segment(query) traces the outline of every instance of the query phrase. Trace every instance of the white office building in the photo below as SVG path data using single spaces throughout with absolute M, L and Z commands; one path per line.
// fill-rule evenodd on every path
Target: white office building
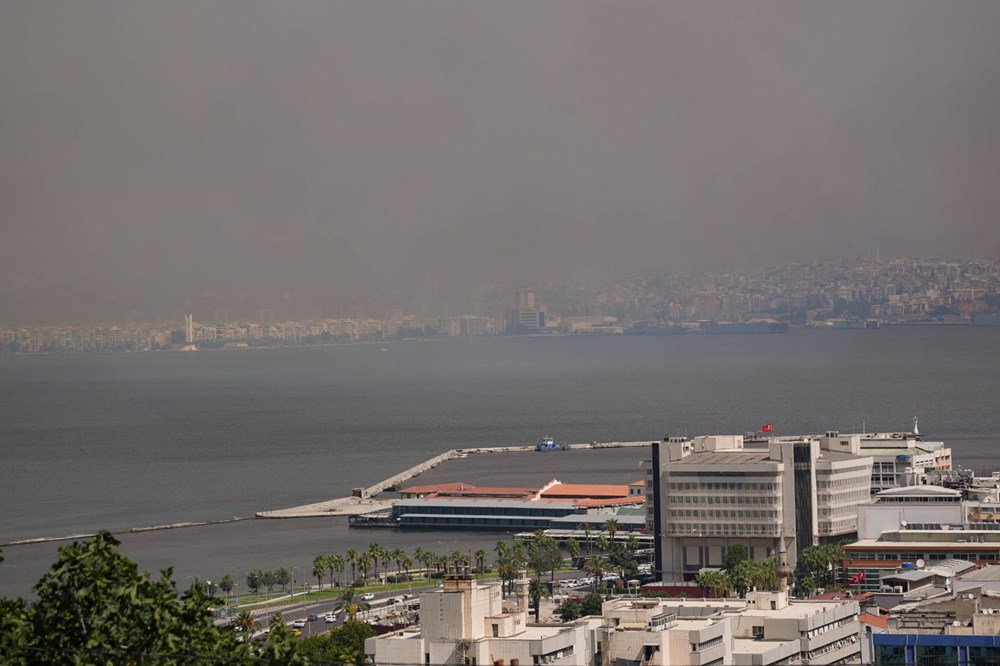
M 735 544 L 746 546 L 752 559 L 759 560 L 776 555 L 783 540 L 791 566 L 795 566 L 798 552 L 807 547 L 853 537 L 857 531 L 857 503 L 869 499 L 872 458 L 860 455 L 859 437 L 842 437 L 832 431 L 823 437 L 770 439 L 767 448 L 745 448 L 743 436 L 703 436 L 692 439 L 671 438 L 652 444 L 652 459 L 647 469 L 647 529 L 654 534 L 655 566 L 664 582 L 692 581 L 702 568 L 720 567 L 726 551 Z

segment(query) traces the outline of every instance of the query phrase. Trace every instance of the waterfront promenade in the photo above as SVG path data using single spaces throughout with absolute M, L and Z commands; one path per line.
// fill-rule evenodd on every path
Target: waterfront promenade
M 452 449 L 433 457 L 406 470 L 366 488 L 355 489 L 353 496 L 336 498 L 315 503 L 282 509 L 258 512 L 254 515 L 258 518 L 298 518 L 332 516 L 357 515 L 390 511 L 393 501 L 376 497 L 384 491 L 395 489 L 401 484 L 448 461 L 478 455 L 533 452 L 537 448 L 531 444 L 518 446 L 488 447 Z M 650 446 L 648 440 L 638 442 L 594 442 L 583 444 L 570 444 L 568 450 L 570 454 L 577 450 L 630 448 Z M 538 455 L 566 455 L 567 451 L 540 451 Z

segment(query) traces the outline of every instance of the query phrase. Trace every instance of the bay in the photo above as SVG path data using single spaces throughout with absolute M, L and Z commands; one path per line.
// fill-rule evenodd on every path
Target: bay
M 349 493 L 449 448 L 535 443 L 542 434 L 571 442 L 657 439 L 666 434 L 741 433 L 771 421 L 777 434 L 859 430 L 863 421 L 869 431 L 907 430 L 918 415 L 922 433 L 952 445 L 957 464 L 983 471 L 995 469 L 1000 420 L 996 407 L 1000 374 L 1000 329 L 925 326 L 853 331 L 796 330 L 786 335 L 550 337 L 479 339 L 335 346 L 322 348 L 143 354 L 0 357 L 0 498 L 0 544 L 20 539 L 252 515 L 257 510 L 309 503 Z M 149 536 L 129 535 L 125 548 L 150 567 L 168 563 L 155 553 L 171 553 L 179 570 L 214 576 L 197 552 L 207 544 L 229 540 L 246 552 L 242 566 L 277 566 L 270 544 L 255 565 L 251 545 L 260 540 L 281 544 L 290 558 L 310 559 L 315 553 L 291 554 L 321 538 L 338 544 L 349 538 L 346 529 L 310 521 L 291 527 L 271 521 L 250 521 L 229 526 L 200 527 Z M 593 462 L 579 456 L 532 458 L 470 468 L 464 481 L 529 486 L 533 479 L 560 475 L 568 480 L 600 481 L 608 468 L 625 480 L 642 455 Z M 0 589 L 24 589 L 24 579 L 55 551 L 48 545 L 30 556 L 22 547 L 7 547 L 0 569 Z

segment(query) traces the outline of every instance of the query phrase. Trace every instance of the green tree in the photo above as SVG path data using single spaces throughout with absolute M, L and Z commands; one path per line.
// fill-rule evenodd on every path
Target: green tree
M 603 580 L 608 571 L 609 564 L 606 558 L 602 556 L 597 556 L 589 559 L 584 568 L 595 578 L 594 589 L 599 590 L 603 589 Z
M 499 553 L 497 561 L 498 576 L 501 578 L 502 584 L 506 586 L 506 590 L 508 594 L 513 592 L 513 586 L 514 582 L 518 577 L 520 572 L 526 565 L 526 557 L 523 545 L 519 541 L 511 546 L 501 541 L 503 548 L 498 548 Z
M 580 550 L 580 545 L 576 538 L 570 537 L 566 541 L 565 545 L 568 553 L 573 561 L 576 562 L 576 558 L 579 556 Z
M 282 588 L 289 587 L 289 591 L 291 592 L 291 585 L 293 581 L 291 573 L 289 569 L 284 567 L 280 567 L 274 570 L 273 569 L 274 584 Z
M 247 575 L 246 582 L 248 589 L 255 593 L 259 592 L 262 583 L 261 579 L 263 574 L 258 570 L 252 570 Z
M 563 564 L 563 556 L 555 539 L 538 530 L 528 545 L 528 565 L 539 577 L 546 572 L 550 573 L 550 579 L 554 580 L 554 572 Z
M 367 551 L 371 558 L 372 565 L 374 569 L 375 578 L 379 578 L 379 564 L 381 560 L 384 564 L 387 559 L 387 554 L 382 545 L 377 542 L 371 542 Z
M 325 634 L 311 637 L 303 640 L 299 650 L 300 654 L 315 664 L 331 664 L 337 666 L 363 666 L 365 657 L 364 650 L 364 640 L 375 635 L 375 630 L 366 623 L 353 620 L 349 620 L 342 625 L 333 629 Z
M 563 622 L 568 622 L 577 619 L 581 617 L 582 611 L 580 603 L 572 598 L 566 598 L 557 609 L 557 613 Z
M 297 654 L 297 642 L 286 624 L 280 612 L 274 612 L 269 619 L 269 632 L 263 646 L 260 648 L 259 659 L 265 663 L 294 664 L 304 664 L 308 663 Z
M 249 642 L 250 638 L 260 627 L 260 625 L 249 611 L 243 610 L 238 613 L 234 621 L 234 627 L 241 632 L 244 642 Z
M 619 521 L 614 518 L 608 518 L 604 523 L 603 527 L 605 531 L 609 534 L 610 540 L 610 544 L 613 546 L 615 542 L 615 538 L 616 534 L 619 529 Z
M 603 553 L 607 552 L 609 545 L 608 539 L 603 533 L 597 536 L 596 542 L 597 548 Z
M 730 571 L 734 569 L 740 562 L 749 559 L 748 549 L 742 544 L 734 544 L 728 548 L 722 562 L 723 569 Z
M 629 533 L 626 539 L 626 547 L 629 553 L 634 554 L 639 548 L 639 539 L 637 535 L 633 533 Z
M 700 587 L 708 591 L 709 596 L 718 597 L 724 596 L 729 590 L 731 586 L 730 578 L 725 571 L 717 570 L 704 570 L 695 577 L 695 583 Z
M 619 576 L 619 584 L 624 585 L 625 581 L 636 576 L 638 569 L 638 563 L 632 555 L 623 544 L 619 543 L 613 546 L 607 557 L 609 564 L 615 569 Z
M 592 529 L 590 523 L 580 523 L 577 527 L 577 529 L 583 531 L 588 555 L 592 552 L 591 550 L 592 544 L 591 539 L 591 535 Z
M 389 556 L 396 566 L 396 572 L 397 580 L 399 579 L 403 562 L 406 557 L 405 551 L 402 548 L 398 547 L 389 552 Z
M 350 565 L 351 569 L 351 576 L 352 586 L 356 580 L 356 574 L 355 576 L 356 568 L 360 555 L 359 550 L 352 548 L 347 551 L 346 556 L 347 561 Z
M 841 568 L 844 557 L 844 552 L 839 546 L 831 545 L 823 545 L 821 546 L 811 546 L 803 549 L 799 556 L 796 569 L 796 578 L 811 577 L 818 587 L 827 587 L 835 583 L 837 573 Z
M 486 572 L 486 568 L 485 563 L 487 554 L 486 550 L 482 548 L 478 548 L 474 553 L 474 557 L 476 564 L 477 572 L 481 574 Z
M 358 560 L 358 566 L 362 573 L 363 578 L 362 579 L 364 584 L 367 585 L 368 572 L 372 569 L 374 563 L 374 559 L 370 551 L 360 553 Z
M 108 532 L 103 531 L 88 540 L 61 547 L 56 562 L 34 587 L 37 598 L 29 607 L 20 602 L 3 601 L 0 605 L 0 661 L 6 664 L 87 664 L 97 662 L 112 664 L 154 663 L 168 665 L 200 661 L 235 660 L 245 653 L 245 648 L 236 642 L 232 631 L 224 631 L 213 624 L 211 609 L 221 601 L 205 595 L 202 586 L 194 586 L 180 598 L 169 569 L 162 571 L 160 580 L 154 582 L 118 551 L 119 542 Z M 22 649 L 31 646 L 30 653 Z
M 343 610 L 349 614 L 351 620 L 354 620 L 358 612 L 369 608 L 369 604 L 361 598 L 357 588 L 352 585 L 343 589 L 335 602 L 335 606 L 336 610 Z
M 336 572 L 337 578 L 337 586 L 340 586 L 340 576 L 345 572 L 345 561 L 344 557 L 338 554 L 330 554 L 326 556 L 326 563 L 330 576 L 331 586 L 334 586 L 334 575 Z
M 227 572 L 219 581 L 219 589 L 227 595 L 232 592 L 235 586 L 235 581 L 233 577 Z
M 597 593 L 589 593 L 583 600 L 581 604 L 581 612 L 583 616 L 602 616 L 603 597 Z
M 529 586 L 529 595 L 535 607 L 535 621 L 536 623 L 540 622 L 540 601 L 543 596 L 548 596 L 548 588 L 538 577 L 531 579 Z
M 326 575 L 328 569 L 329 555 L 321 554 L 314 557 L 312 568 L 312 575 L 316 577 L 318 582 L 318 586 L 321 591 L 322 585 L 323 576 Z

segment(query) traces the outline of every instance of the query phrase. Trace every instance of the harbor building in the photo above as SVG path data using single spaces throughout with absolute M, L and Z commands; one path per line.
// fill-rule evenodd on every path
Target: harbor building
M 553 527 L 555 521 L 565 529 L 569 520 L 574 528 L 579 523 L 594 522 L 594 514 L 601 521 L 616 517 L 614 510 L 629 506 L 641 506 L 645 500 L 642 480 L 632 484 L 568 484 L 554 479 L 540 488 L 502 487 L 479 487 L 465 483 L 452 483 L 407 487 L 399 491 L 401 499 L 393 504 L 391 523 L 403 528 L 466 529 L 484 529 L 504 531 L 531 531 Z M 623 521 L 620 530 L 624 532 L 645 527 L 645 521 L 637 518 Z
M 868 433 L 847 436 L 860 438 L 861 453 L 873 457 L 871 492 L 876 493 L 886 489 L 924 484 L 952 469 L 952 458 L 951 449 L 939 441 L 923 441 L 918 434 L 911 433 L 893 432 L 891 433 Z
M 752 559 L 761 560 L 775 555 L 784 547 L 793 568 L 799 552 L 810 546 L 855 538 L 857 531 L 857 504 L 870 497 L 872 458 L 861 454 L 859 437 L 842 437 L 835 431 L 820 437 L 769 439 L 766 447 L 746 448 L 742 436 L 719 435 L 688 438 L 670 437 L 652 444 L 652 458 L 647 467 L 647 530 L 654 535 L 655 570 L 663 582 L 692 581 L 702 568 L 720 567 L 726 551 L 735 544 L 746 546 Z

